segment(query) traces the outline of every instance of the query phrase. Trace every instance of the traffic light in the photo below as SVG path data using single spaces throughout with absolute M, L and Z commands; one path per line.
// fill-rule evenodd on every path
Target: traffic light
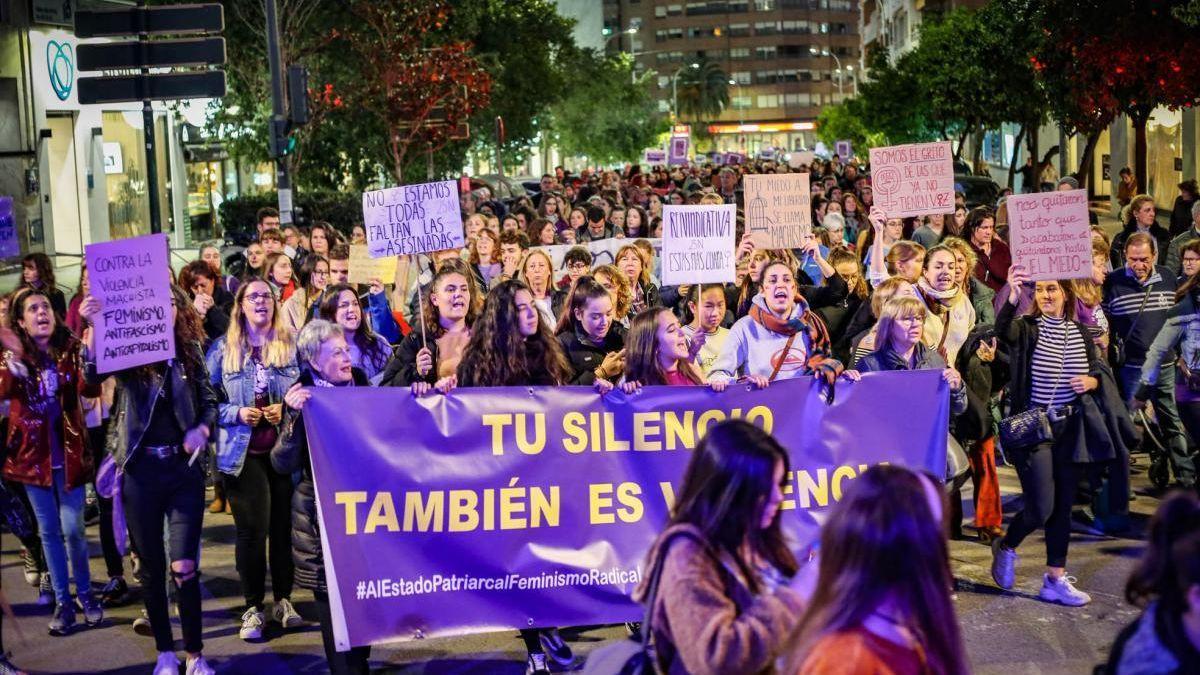
M 294 152 L 296 144 L 295 138 L 290 135 L 291 126 L 287 120 L 276 118 L 271 120 L 270 126 L 269 145 L 269 153 L 272 158 L 279 158 L 284 157 Z

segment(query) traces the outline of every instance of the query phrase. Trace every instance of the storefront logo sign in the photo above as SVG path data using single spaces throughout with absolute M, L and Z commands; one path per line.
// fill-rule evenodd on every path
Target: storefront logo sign
M 55 94 L 60 101 L 66 101 L 70 96 L 74 81 L 74 52 L 71 43 L 49 40 L 46 47 L 47 65 L 50 84 Z

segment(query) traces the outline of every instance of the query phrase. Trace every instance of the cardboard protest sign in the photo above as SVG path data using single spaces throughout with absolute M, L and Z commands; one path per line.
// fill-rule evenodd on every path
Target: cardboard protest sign
M 371 257 L 390 257 L 464 247 L 464 235 L 456 181 L 449 180 L 438 182 L 403 186 L 363 193 L 363 215 L 367 236 L 367 246 Z
M 13 209 L 14 202 L 11 196 L 0 196 L 0 257 L 12 257 L 20 255 L 20 246 L 17 235 L 16 224 L 16 215 Z
M 643 154 L 643 163 L 651 166 L 667 164 L 667 154 L 662 148 L 654 148 L 652 149 L 646 149 Z
M 96 360 L 98 372 L 107 373 L 171 359 L 176 355 L 168 263 L 168 241 L 165 233 L 87 245 L 85 254 L 91 294 L 100 301 L 100 310 L 94 322 Z
M 797 248 L 801 246 L 804 238 L 812 229 L 812 217 L 810 193 L 810 178 L 808 173 L 789 173 L 785 174 L 749 174 L 744 177 L 745 187 L 746 232 L 750 234 L 756 247 L 769 250 Z
M 815 153 L 811 151 L 795 151 L 790 154 L 788 158 L 789 167 L 808 170 L 815 158 Z
M 1013 263 L 1024 266 L 1033 281 L 1074 279 L 1089 277 L 1091 273 L 1091 233 L 1089 220 L 1087 190 L 1079 190 L 1013 195 L 1006 201 L 1009 217 L 1010 245 Z
M 664 285 L 715 283 L 732 283 L 735 279 L 735 264 L 734 257 L 736 230 L 736 204 L 723 205 L 664 205 L 663 210 L 662 264 L 662 279 Z
M 668 165 L 686 165 L 688 161 L 688 157 L 690 142 L 689 137 L 685 136 L 673 136 L 669 142 L 669 148 Z
M 913 144 L 870 149 L 871 182 L 876 204 L 881 207 L 888 218 L 904 218 L 916 216 L 953 213 L 954 207 L 953 154 L 949 140 L 935 143 Z
M 850 159 L 852 152 L 852 145 L 850 140 L 839 140 L 835 142 L 835 151 L 838 156 L 844 160 Z
M 380 279 L 384 284 L 393 282 L 396 270 L 396 256 L 388 257 L 371 258 L 366 244 L 350 244 L 350 249 L 348 282 L 352 284 L 369 284 L 372 278 Z

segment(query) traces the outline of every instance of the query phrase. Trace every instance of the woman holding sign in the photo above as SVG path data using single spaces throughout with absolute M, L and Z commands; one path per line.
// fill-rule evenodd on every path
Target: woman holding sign
M 217 425 L 217 395 L 208 379 L 201 344 L 205 337 L 199 316 L 181 287 L 171 286 L 176 359 L 114 372 L 120 391 L 112 455 L 123 476 L 121 492 L 130 533 L 140 556 L 145 606 L 159 655 L 154 673 L 177 673 L 180 663 L 175 653 L 166 589 L 169 550 L 170 576 L 176 586 L 180 619 L 189 674 L 206 675 L 214 672 L 202 656 L 201 597 L 198 567 L 205 494 L 205 464 L 194 460 L 194 454 L 203 451 Z M 87 331 L 87 380 L 96 384 L 110 376 L 97 374 L 93 353 L 94 335 Z M 102 308 L 98 300 L 90 296 L 81 305 L 81 316 L 90 321 Z M 164 541 L 164 520 L 167 524 L 168 541 Z
M 0 399 L 11 400 L 3 475 L 6 480 L 23 484 L 32 506 L 57 603 L 49 628 L 50 635 L 67 635 L 75 625 L 75 605 L 69 590 L 72 576 L 87 626 L 99 625 L 104 614 L 92 591 L 83 513 L 86 484 L 95 478 L 94 458 L 88 444 L 80 397 L 99 397 L 101 388 L 84 383 L 81 344 L 60 321 L 47 294 L 27 288 L 17 291 L 11 303 L 11 327 L 0 328 L 0 343 L 5 348 L 0 358 Z
M 291 336 L 284 326 L 272 288 L 262 278 L 244 282 L 236 295 L 229 333 L 214 343 L 206 356 L 210 380 L 220 399 L 217 468 L 224 475 L 225 491 L 232 510 L 236 532 L 235 559 L 246 606 L 239 635 L 244 640 L 260 640 L 265 619 L 263 609 L 268 562 L 267 546 L 270 539 L 270 568 L 274 598 L 273 619 L 286 628 L 303 623 L 290 601 L 294 576 L 289 525 L 292 478 L 273 469 L 268 456 L 277 441 L 282 414 L 283 396 L 299 375 Z
M 526 386 L 559 386 L 569 384 L 573 373 L 558 341 L 554 339 L 549 323 L 543 320 L 528 286 L 520 280 L 506 280 L 496 285 L 488 295 L 481 314 L 475 325 L 456 374 L 440 379 L 433 388 L 445 395 L 457 386 L 474 387 Z M 561 666 L 568 667 L 574 662 L 574 655 L 554 627 L 520 631 L 529 654 L 527 674 L 548 675 L 546 652 Z
M 1036 282 L 1034 308 L 1028 316 L 1014 317 L 1022 283 L 1028 283 L 1029 274 L 1018 265 L 1008 270 L 1009 297 L 997 316 L 996 333 L 1009 350 L 1011 380 L 1009 386 L 1010 416 L 1000 423 L 1001 439 L 1010 462 L 1016 467 L 1024 496 L 1024 509 L 1014 517 L 1006 535 L 993 541 L 992 578 L 1000 588 L 1013 588 L 1018 557 L 1015 550 L 1036 528 L 1045 529 L 1046 567 L 1039 599 L 1071 606 L 1089 604 L 1091 597 L 1073 586 L 1074 579 L 1066 574 L 1072 508 L 1082 462 L 1108 460 L 1118 456 L 1103 420 L 1091 415 L 1095 405 L 1086 395 L 1100 388 L 1104 374 L 1097 351 L 1084 326 L 1075 320 L 1075 301 L 1068 284 L 1057 281 Z M 1016 424 L 1020 414 L 1040 423 L 1033 431 L 1021 431 L 1031 426 Z M 1048 424 L 1050 433 L 1033 433 Z

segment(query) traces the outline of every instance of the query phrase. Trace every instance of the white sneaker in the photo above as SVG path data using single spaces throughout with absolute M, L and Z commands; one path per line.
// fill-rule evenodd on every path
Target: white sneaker
M 186 675 L 215 675 L 215 670 L 207 663 L 202 654 L 193 659 L 189 657 L 187 661 Z
M 1064 575 L 1054 580 L 1046 573 L 1043 585 L 1039 593 L 1039 599 L 1048 602 L 1061 604 L 1072 607 L 1077 607 L 1085 605 L 1091 602 L 1090 596 L 1074 587 L 1073 583 L 1078 579 Z
M 537 653 L 539 654 L 529 654 L 527 662 L 526 675 L 550 675 L 550 671 L 548 667 L 545 654 Z
M 286 598 L 278 601 L 274 604 L 272 612 L 272 620 L 280 624 L 285 628 L 292 628 L 301 626 L 304 622 L 303 618 L 299 615 L 290 601 Z
M 179 675 L 179 670 L 180 662 L 177 656 L 174 652 L 159 652 L 156 665 L 153 671 L 154 675 Z
M 245 612 L 242 617 L 242 626 L 239 632 L 239 638 L 248 641 L 262 639 L 262 628 L 265 620 L 264 615 L 257 607 L 252 607 Z

